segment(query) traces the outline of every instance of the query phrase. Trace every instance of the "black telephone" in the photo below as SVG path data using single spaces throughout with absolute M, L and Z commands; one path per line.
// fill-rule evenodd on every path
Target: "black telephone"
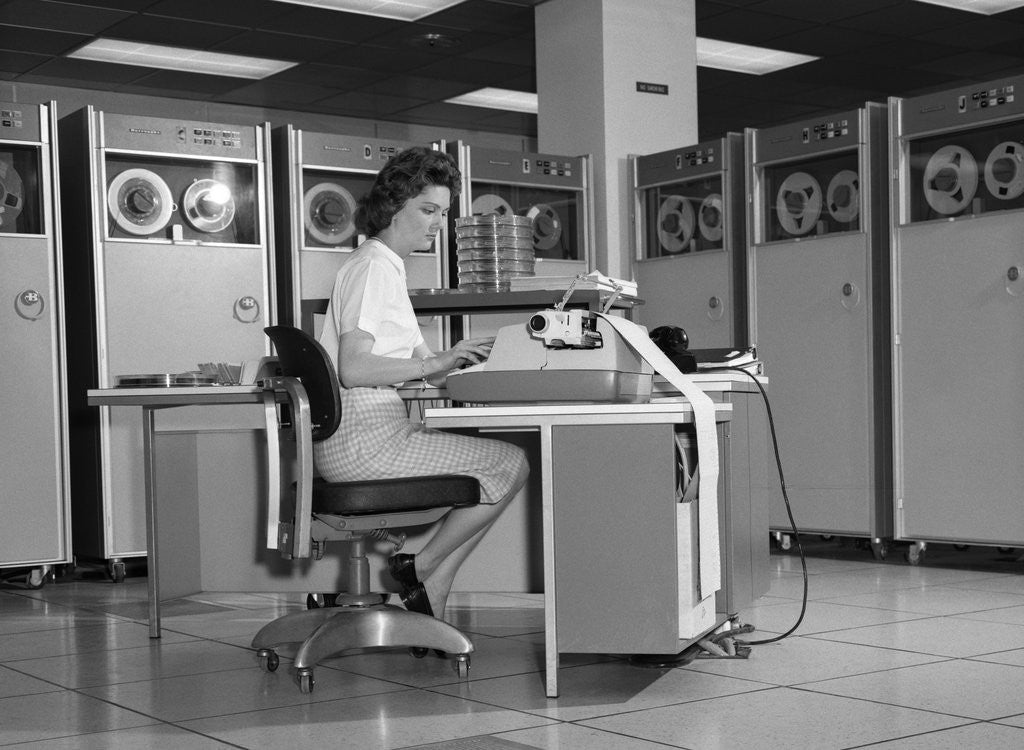
M 658 347 L 682 373 L 692 373 L 697 371 L 696 357 L 688 350 L 688 336 L 683 328 L 675 326 L 659 326 L 650 331 L 649 336 Z

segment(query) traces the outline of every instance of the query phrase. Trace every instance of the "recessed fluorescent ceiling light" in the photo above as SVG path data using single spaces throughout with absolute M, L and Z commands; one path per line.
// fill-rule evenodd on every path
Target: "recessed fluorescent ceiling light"
M 696 61 L 698 66 L 751 74 L 760 75 L 809 62 L 819 58 L 811 56 L 698 37 L 696 41 Z
M 68 54 L 72 58 L 215 75 L 253 79 L 262 79 L 292 67 L 298 63 L 189 49 L 109 39 L 98 39 Z
M 448 103 L 537 114 L 538 109 L 538 97 L 536 93 L 525 92 L 488 87 L 445 100 Z
M 948 7 L 960 10 L 982 14 L 989 15 L 1024 6 L 1024 0 L 919 0 L 919 1 Z
M 310 6 L 333 10 L 357 13 L 406 21 L 414 21 L 460 3 L 464 0 L 279 0 L 277 1 Z

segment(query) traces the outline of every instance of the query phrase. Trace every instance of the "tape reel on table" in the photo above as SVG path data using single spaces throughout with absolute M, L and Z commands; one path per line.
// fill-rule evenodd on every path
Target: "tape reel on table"
M 538 204 L 531 207 L 525 216 L 532 220 L 534 249 L 541 251 L 549 251 L 557 247 L 562 235 L 562 219 L 555 208 L 547 204 Z
M 925 198 L 930 208 L 943 215 L 952 215 L 964 210 L 975 196 L 979 180 L 977 163 L 973 155 L 963 147 L 950 144 L 939 148 L 929 159 L 925 168 L 922 181 Z
M 701 236 L 707 241 L 716 243 L 721 241 L 723 236 L 723 205 L 722 196 L 716 192 L 703 198 L 697 212 L 698 224 Z
M 342 243 L 354 234 L 356 229 L 354 219 L 356 208 L 356 201 L 350 192 L 341 185 L 331 182 L 321 182 L 306 190 L 303 201 L 304 226 L 311 237 L 322 244 L 332 246 Z
M 823 201 L 821 188 L 816 178 L 805 172 L 794 172 L 787 176 L 781 184 L 776 199 L 776 211 L 779 222 L 785 232 L 792 236 L 801 236 L 810 232 L 816 224 L 820 216 Z
M 696 223 L 693 208 L 688 199 L 679 195 L 670 195 L 664 199 L 659 208 L 657 217 L 658 237 L 660 245 L 667 253 L 676 254 L 684 251 L 693 237 Z
M 185 218 L 194 229 L 206 233 L 216 233 L 230 226 L 235 216 L 235 201 L 230 187 L 223 182 L 210 178 L 194 180 L 186 189 L 182 199 L 182 212 Z
M 496 214 L 500 216 L 504 216 L 511 215 L 515 213 L 510 205 L 506 200 L 495 194 L 482 194 L 474 199 L 471 206 L 472 213 L 481 215 L 490 214 Z
M 21 177 L 11 160 L 10 154 L 0 152 L 0 232 L 15 232 L 16 223 L 24 205 L 23 182 Z
M 1024 146 L 1017 142 L 1006 141 L 999 144 L 989 153 L 984 166 L 984 178 L 987 189 L 994 197 L 1004 200 L 1012 200 L 1024 193 Z
M 158 175 L 150 170 L 141 168 L 130 168 L 114 176 L 110 182 L 107 193 L 108 208 L 117 226 L 129 234 L 140 236 L 150 235 L 162 230 L 166 227 L 176 207 L 170 189 L 165 181 Z
M 830 180 L 826 193 L 826 206 L 830 214 L 836 221 L 847 224 L 852 222 L 858 217 L 860 206 L 859 177 L 856 171 L 845 169 L 836 173 Z

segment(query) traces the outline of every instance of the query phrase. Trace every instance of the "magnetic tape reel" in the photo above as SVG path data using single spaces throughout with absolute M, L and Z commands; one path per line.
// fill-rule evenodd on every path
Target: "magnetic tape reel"
M 23 183 L 20 175 L 11 162 L 9 153 L 0 153 L 0 232 L 12 232 L 15 228 L 16 221 L 22 210 L 24 204 L 23 193 Z
M 685 197 L 678 195 L 670 195 L 662 202 L 657 215 L 658 238 L 662 247 L 667 253 L 676 254 L 684 251 L 693 237 L 696 222 L 693 209 L 689 201 Z
M 531 207 L 526 215 L 532 222 L 534 247 L 538 250 L 547 251 L 554 249 L 559 243 L 562 232 L 562 221 L 557 211 L 548 204 L 538 204 Z
M 213 233 L 218 232 L 228 227 L 234 219 L 235 211 L 235 201 L 229 186 L 216 179 L 207 178 L 193 181 L 185 191 L 182 200 L 182 208 L 184 216 L 191 226 L 200 232 Z
M 315 185 L 306 191 L 303 202 L 305 226 L 311 237 L 326 245 L 338 245 L 353 235 L 356 229 L 354 219 L 356 208 L 356 201 L 349 191 L 337 183 L 325 182 Z
M 1011 141 L 1005 141 L 993 148 L 986 160 L 984 171 L 985 184 L 990 193 L 997 198 L 1004 200 L 1012 200 L 1024 193 L 1024 147 L 1019 143 Z
M 944 215 L 956 214 L 965 208 L 971 201 L 975 195 L 979 179 L 977 163 L 972 154 L 962 147 L 950 144 L 942 147 L 930 157 L 925 168 L 923 178 L 923 189 L 926 200 L 933 210 Z
M 510 205 L 506 200 L 495 194 L 483 194 L 474 199 L 471 207 L 472 213 L 481 215 L 494 214 L 501 216 L 513 215 L 515 213 Z
M 778 220 L 785 232 L 792 236 L 800 236 L 809 233 L 816 224 L 820 216 L 822 204 L 822 193 L 820 185 L 813 176 L 805 172 L 793 172 L 784 179 L 779 189 L 776 200 L 776 209 Z
M 836 173 L 830 181 L 826 193 L 826 203 L 829 213 L 837 222 L 850 223 L 856 219 L 859 213 L 859 178 L 856 172 L 847 168 Z
M 107 197 L 108 208 L 118 227 L 130 234 L 141 236 L 152 234 L 161 230 L 166 226 L 175 208 L 171 192 L 166 182 L 155 173 L 147 169 L 133 168 L 122 171 L 112 179 L 108 188 Z
M 702 237 L 709 242 L 718 242 L 722 240 L 723 234 L 723 205 L 722 196 L 716 192 L 703 198 L 697 212 L 698 224 Z

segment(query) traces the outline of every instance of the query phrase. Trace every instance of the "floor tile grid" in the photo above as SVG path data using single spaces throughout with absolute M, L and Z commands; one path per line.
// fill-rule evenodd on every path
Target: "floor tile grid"
M 388 674 L 393 668 L 385 660 L 373 666 L 374 656 L 344 656 L 328 666 L 339 673 L 387 683 L 386 691 L 378 682 L 362 696 L 322 700 L 193 721 L 169 722 L 159 718 L 161 730 L 150 729 L 154 737 L 180 727 L 233 744 L 196 746 L 260 747 L 266 737 L 236 737 L 238 731 L 218 725 L 218 721 L 249 721 L 263 714 L 272 725 L 280 713 L 286 725 L 304 712 L 328 711 L 339 704 L 377 713 L 390 697 L 407 702 L 411 696 L 425 705 L 456 698 L 459 709 L 478 717 L 481 711 L 498 710 L 503 718 L 491 727 L 497 730 L 502 722 L 525 722 L 535 727 L 492 731 L 492 736 L 527 742 L 526 747 L 727 747 L 721 741 L 730 731 L 746 731 L 731 725 L 724 731 L 721 726 L 736 707 L 755 697 L 757 701 L 777 707 L 775 722 L 792 738 L 792 723 L 807 707 L 786 713 L 795 696 L 818 702 L 821 706 L 841 707 L 853 716 L 877 715 L 875 724 L 884 725 L 883 717 L 900 718 L 892 736 L 857 737 L 855 732 L 826 738 L 811 731 L 800 736 L 814 743 L 789 741 L 788 746 L 862 747 L 874 742 L 884 743 L 873 747 L 961 747 L 965 737 L 976 738 L 975 746 L 1023 746 L 1024 709 L 1011 699 L 992 701 L 993 694 L 1020 694 L 1019 676 L 1024 673 L 1024 642 L 1018 640 L 1024 628 L 1014 607 L 1019 599 L 963 600 L 952 608 L 953 614 L 903 612 L 901 609 L 919 609 L 924 601 L 930 610 L 950 610 L 949 602 L 929 603 L 928 595 L 950 597 L 950 589 L 1018 594 L 1024 590 L 1017 575 L 915 574 L 914 569 L 902 567 L 902 573 L 886 573 L 885 565 L 823 561 L 818 569 L 811 568 L 812 581 L 820 585 L 809 603 L 805 623 L 818 616 L 823 622 L 812 633 L 801 632 L 777 645 L 756 647 L 750 663 L 699 661 L 679 670 L 653 670 L 654 677 L 639 676 L 652 670 L 639 670 L 613 658 L 565 663 L 570 657 L 563 657 L 563 697 L 553 702 L 544 698 L 529 658 L 537 658 L 537 626 L 531 627 L 528 616 L 516 623 L 499 614 L 500 622 L 488 621 L 499 610 L 509 611 L 503 595 L 470 596 L 464 608 L 455 607 L 453 617 L 460 626 L 479 633 L 482 654 L 486 649 L 500 660 L 514 662 L 506 673 L 490 676 L 486 671 L 462 684 L 450 677 L 437 677 L 423 685 L 404 676 L 389 685 Z M 965 716 L 958 696 L 928 690 L 917 702 L 907 697 L 911 692 L 904 686 L 903 693 L 883 699 L 878 696 L 879 687 L 902 680 L 919 690 L 928 670 L 961 674 L 972 669 L 974 682 L 966 688 L 984 691 L 995 670 L 1006 677 Z M 197 642 L 245 648 L 241 635 L 207 638 L 196 634 L 217 618 L 209 612 L 168 618 L 169 630 L 185 640 L 178 644 L 178 649 L 197 648 Z M 277 595 L 236 595 L 231 601 L 218 595 L 195 597 L 196 603 L 263 616 L 266 602 L 272 611 L 297 604 Z M 793 652 L 835 648 L 830 657 L 810 652 L 806 657 L 816 663 L 832 661 L 844 669 L 809 682 L 799 672 L 810 672 L 796 661 L 795 674 L 752 674 L 757 661 L 762 670 L 794 659 Z M 793 573 L 779 566 L 773 573 L 773 590 L 750 609 L 758 614 L 800 605 L 778 587 L 792 586 Z M 829 617 L 876 611 L 884 622 L 841 628 L 828 623 Z M 906 645 L 899 641 L 899 628 L 928 626 L 934 631 L 927 640 Z M 146 728 L 126 727 L 79 737 L 101 737 L 112 742 L 115 735 L 137 738 Z M 229 678 L 277 678 L 263 674 L 251 667 L 218 673 Z M 873 654 L 875 659 L 910 659 L 906 664 L 863 663 L 857 669 L 848 665 L 858 660 L 853 658 Z M 680 717 L 699 714 L 704 720 L 690 722 L 683 733 L 665 730 Z M 23 592 L 30 599 L 67 599 L 54 585 L 52 593 Z M 536 596 L 510 595 L 520 607 L 539 609 Z M 155 720 L 143 711 L 129 709 L 130 722 Z M 632 684 L 619 691 L 601 683 L 610 679 Z M 123 603 L 127 598 L 107 591 L 96 595 Z M 460 731 L 475 731 L 487 724 L 474 721 Z M 186 679 L 180 675 L 153 680 L 156 683 Z M 365 746 L 412 747 L 400 744 L 370 743 Z M 746 738 L 766 737 L 764 726 Z M 660 717 L 666 719 L 660 730 L 649 725 Z M 8 613 L 0 590 L 0 616 Z M 139 647 L 110 649 L 124 655 Z M 71 690 L 95 701 L 93 692 Z M 642 725 L 630 728 L 630 718 L 639 718 Z M 345 727 L 361 726 L 358 720 L 345 722 Z M 0 658 L 0 674 L 10 662 Z M 500 695 L 502 686 L 512 688 L 507 696 Z M 367 727 L 370 736 L 375 734 L 372 720 Z M 761 637 L 768 629 L 752 634 L 751 639 Z M 776 648 L 788 643 L 789 654 Z M 942 703 L 943 700 L 957 700 L 952 707 Z M 949 640 L 944 649 L 933 644 Z M 69 659 L 84 659 L 80 654 L 68 655 Z M 73 610 L 88 611 L 89 603 Z M 372 678 L 375 668 L 385 671 Z M 739 669 L 731 674 L 720 668 Z

